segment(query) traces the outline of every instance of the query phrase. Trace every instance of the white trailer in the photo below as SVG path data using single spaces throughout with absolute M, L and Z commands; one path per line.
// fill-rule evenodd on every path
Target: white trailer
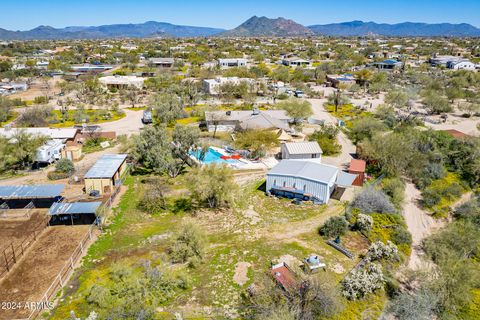
M 62 140 L 56 139 L 51 140 L 47 141 L 44 145 L 37 149 L 36 161 L 40 163 L 52 163 L 60 159 L 62 150 L 66 147 Z

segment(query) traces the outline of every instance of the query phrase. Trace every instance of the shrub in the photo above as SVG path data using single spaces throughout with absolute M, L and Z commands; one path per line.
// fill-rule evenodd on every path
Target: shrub
M 378 241 L 371 244 L 366 255 L 366 259 L 369 261 L 382 260 L 380 259 L 393 260 L 397 260 L 399 259 L 397 246 L 390 241 L 386 243 Z
M 371 230 L 373 226 L 373 219 L 371 216 L 363 214 L 359 214 L 356 221 L 355 226 L 358 230 L 364 233 L 369 233 Z
M 391 201 L 395 206 L 395 207 L 400 208 L 402 204 L 404 199 L 404 195 L 405 185 L 402 179 L 398 178 L 384 178 L 381 183 L 381 187 L 383 192 L 389 197 Z
M 148 185 L 148 187 L 139 203 L 139 207 L 143 210 L 147 212 L 152 214 L 160 212 L 167 209 L 166 199 L 164 194 L 167 190 L 167 187 L 159 181 L 154 181 Z
M 187 223 L 183 225 L 182 229 L 176 237 L 174 244 L 170 247 L 170 255 L 172 262 L 177 263 L 183 263 L 191 261 L 195 263 L 203 259 L 204 252 L 206 244 L 206 238 L 202 230 L 196 225 L 192 223 Z
M 323 226 L 320 227 L 319 231 L 322 236 L 326 237 L 333 238 L 344 235 L 347 232 L 348 228 L 348 223 L 346 219 L 342 216 L 335 216 L 328 219 Z
M 365 268 L 355 269 L 348 275 L 344 279 L 341 283 L 342 287 L 342 293 L 347 299 L 354 300 L 362 298 L 369 294 L 374 292 L 382 287 L 385 281 L 381 267 L 379 264 L 373 264 L 373 263 L 366 266 Z
M 351 208 L 356 208 L 360 210 L 360 212 L 369 214 L 374 213 L 395 213 L 396 210 L 392 203 L 386 195 L 385 193 L 380 190 L 377 190 L 372 187 L 366 187 L 355 197 L 351 204 Z
M 73 174 L 75 170 L 75 167 L 72 161 L 68 159 L 64 158 L 62 158 L 56 163 L 55 170 L 60 173 L 65 173 L 69 175 Z
M 405 244 L 407 245 L 411 245 L 412 241 L 412 237 L 409 231 L 404 228 L 400 226 L 396 226 L 391 234 L 391 241 L 397 245 L 401 245 Z
M 323 152 L 323 156 L 328 156 L 338 154 L 341 150 L 341 145 L 336 141 L 339 130 L 337 127 L 329 125 L 322 125 L 320 129 L 315 131 L 312 135 L 308 136 L 310 141 L 316 141 L 320 146 Z

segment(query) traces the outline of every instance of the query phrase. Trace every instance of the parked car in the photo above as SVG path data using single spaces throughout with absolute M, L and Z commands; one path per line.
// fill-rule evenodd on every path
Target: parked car
M 294 92 L 294 96 L 298 98 L 303 98 L 304 96 L 304 92 L 300 90 L 295 90 Z
M 145 124 L 151 124 L 153 121 L 152 112 L 149 110 L 145 110 L 143 113 L 142 122 Z

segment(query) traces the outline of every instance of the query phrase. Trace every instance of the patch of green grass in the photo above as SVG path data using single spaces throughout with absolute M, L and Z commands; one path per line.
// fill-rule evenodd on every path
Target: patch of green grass
M 17 118 L 19 114 L 15 111 L 11 111 L 9 114 L 8 118 L 3 122 L 0 122 L 0 127 L 3 127 L 11 122 Z
M 105 112 L 105 110 L 92 109 L 90 110 L 86 110 L 83 112 L 88 118 L 87 124 L 95 124 L 116 121 L 121 119 L 125 117 L 125 112 Z M 47 120 L 51 123 L 50 126 L 57 128 L 71 127 L 75 125 L 74 117 L 76 110 L 68 110 L 65 119 L 62 118 L 62 114 L 60 110 L 53 110 L 53 116 Z
M 370 112 L 359 109 L 352 104 L 347 104 L 337 108 L 339 109 L 335 112 L 335 105 L 329 105 L 325 106 L 326 111 L 330 113 L 335 117 L 340 120 L 344 121 L 347 128 L 350 128 L 353 120 L 374 115 Z

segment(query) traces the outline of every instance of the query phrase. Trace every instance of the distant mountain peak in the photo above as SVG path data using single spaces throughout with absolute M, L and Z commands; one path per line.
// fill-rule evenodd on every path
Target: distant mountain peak
M 236 28 L 220 34 L 221 36 L 242 37 L 268 36 L 277 37 L 286 37 L 309 36 L 313 35 L 312 31 L 300 24 L 299 24 L 292 20 L 281 17 L 273 19 L 263 16 L 259 17 L 254 15 Z

